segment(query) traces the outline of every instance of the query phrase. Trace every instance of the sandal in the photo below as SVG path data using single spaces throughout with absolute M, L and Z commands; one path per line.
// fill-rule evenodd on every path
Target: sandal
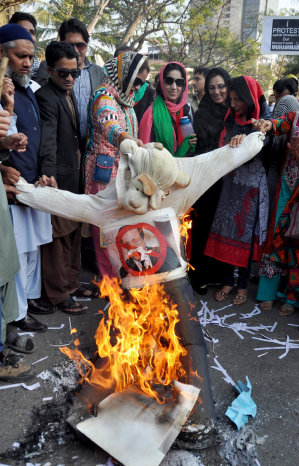
M 215 292 L 214 297 L 214 298 L 217 302 L 221 303 L 227 300 L 228 296 L 228 294 L 232 291 L 234 287 L 226 286 L 223 287 Z M 224 290 L 226 287 L 227 291 L 224 291 Z
M 71 296 L 74 296 L 80 298 L 89 298 L 94 299 L 98 298 L 99 294 L 99 289 L 94 287 L 90 287 L 80 286 L 77 290 L 72 293 Z
M 247 289 L 246 291 L 246 295 L 237 293 L 233 298 L 232 304 L 238 306 L 245 304 L 247 300 Z
M 294 306 L 288 303 L 284 303 L 280 308 L 279 311 L 279 315 L 287 316 L 292 315 L 295 311 L 295 310 Z
M 87 307 L 81 304 L 76 303 L 73 299 L 68 299 L 56 305 L 56 308 L 68 314 L 76 315 L 83 314 L 87 311 Z
M 9 333 L 6 339 L 6 343 L 8 347 L 15 351 L 28 354 L 33 352 L 35 348 L 34 344 L 31 338 L 29 338 L 25 335 L 20 336 L 17 332 L 13 331 Z
M 273 307 L 274 301 L 262 301 L 258 303 L 258 305 L 262 311 L 271 311 Z

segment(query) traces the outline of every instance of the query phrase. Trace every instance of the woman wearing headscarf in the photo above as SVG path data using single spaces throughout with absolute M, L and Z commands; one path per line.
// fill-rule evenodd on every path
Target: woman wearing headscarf
M 85 157 L 85 194 L 94 194 L 106 188 L 110 181 L 116 177 L 119 161 L 119 146 L 122 140 L 127 138 L 136 140 L 137 144 L 143 146 L 142 142 L 137 138 L 138 132 L 138 124 L 134 109 L 134 92 L 142 86 L 146 79 L 149 72 L 149 67 L 146 57 L 138 53 L 132 52 L 127 52 L 106 62 L 103 69 L 105 76 L 102 84 L 95 92 L 91 98 L 88 109 L 88 136 Z M 101 242 L 99 229 L 92 225 L 92 231 L 98 268 L 101 275 L 115 276 L 115 272 L 111 264 L 105 247 Z
M 184 139 L 182 134 L 180 122 L 182 117 L 188 116 L 191 122 L 193 120 L 191 107 L 188 103 L 188 78 L 185 68 L 181 63 L 175 62 L 170 62 L 161 69 L 156 90 L 157 97 L 153 103 L 147 110 L 141 120 L 139 130 L 139 137 L 144 143 L 153 142 L 160 142 L 171 153 L 175 156 L 180 157 L 187 155 L 190 150 L 190 144 L 196 143 L 196 139 L 195 135 Z
M 220 135 L 224 127 L 224 122 L 225 116 L 229 107 L 229 86 L 231 79 L 228 73 L 223 68 L 213 68 L 208 72 L 205 82 L 205 93 L 194 116 L 194 129 L 197 136 L 196 155 L 211 151 L 219 147 L 219 141 Z M 193 207 L 192 216 L 192 236 L 191 257 L 190 262 L 192 267 L 189 271 L 189 276 L 193 289 L 200 294 L 206 294 L 207 290 L 207 283 L 213 281 L 218 281 L 221 276 L 221 268 L 217 263 L 217 270 L 219 277 L 216 276 L 215 269 L 216 262 L 211 258 L 204 255 L 204 250 L 212 224 L 215 212 L 217 207 L 222 184 L 222 179 L 221 179 L 202 195 Z
M 288 136 L 289 135 L 285 133 L 274 134 L 274 139 L 272 136 L 272 143 L 269 161 L 267 169 L 267 180 L 269 195 L 269 213 L 271 217 L 275 197 L 281 174 L 282 167 L 285 161 L 286 153 L 286 147 Z M 277 119 L 291 112 L 299 111 L 299 103 L 294 95 L 284 95 L 279 100 L 274 109 L 273 118 Z
M 286 134 L 290 143 L 285 148 L 285 155 L 281 175 L 277 186 L 276 195 L 266 242 L 263 249 L 263 254 L 259 272 L 260 277 L 257 296 L 262 310 L 271 310 L 277 297 L 283 301 L 279 312 L 282 315 L 289 315 L 293 313 L 295 308 L 299 308 L 299 259 L 298 255 L 299 245 L 299 139 L 299 111 L 294 111 L 270 122 L 259 122 L 265 124 L 265 131 L 275 130 L 275 135 Z
M 252 259 L 258 260 L 261 246 L 265 240 L 267 231 L 268 197 L 266 178 L 261 151 L 252 161 L 245 164 L 224 177 L 219 201 L 205 250 L 205 254 L 225 263 L 225 274 L 222 287 L 215 294 L 215 299 L 219 302 L 225 301 L 228 295 L 234 288 L 234 266 L 240 267 L 236 293 L 233 299 L 233 305 L 245 304 L 247 297 L 247 283 L 249 278 Z M 224 145 L 233 138 L 237 141 L 240 135 L 246 135 L 254 131 L 251 122 L 252 118 L 257 119 L 261 117 L 265 119 L 271 119 L 263 92 L 259 84 L 252 78 L 248 76 L 241 76 L 232 79 L 230 87 L 230 106 L 225 121 L 225 125 L 220 138 L 220 146 Z

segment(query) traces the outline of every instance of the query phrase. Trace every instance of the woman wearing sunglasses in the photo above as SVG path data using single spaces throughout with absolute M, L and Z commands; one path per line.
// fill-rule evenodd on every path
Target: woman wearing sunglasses
M 190 145 L 183 138 L 180 125 L 181 117 L 188 116 L 191 122 L 193 120 L 191 107 L 188 103 L 188 80 L 186 70 L 182 64 L 175 62 L 170 62 L 161 69 L 159 76 L 159 81 L 156 88 L 157 97 L 153 103 L 146 111 L 140 123 L 139 136 L 144 143 L 151 142 L 160 142 L 175 156 L 183 156 L 187 155 L 190 149 Z M 196 137 L 194 133 L 194 137 L 189 140 L 190 144 L 196 144 Z
M 137 119 L 134 110 L 134 92 L 142 86 L 149 74 L 149 65 L 147 59 L 143 55 L 133 52 L 127 52 L 107 61 L 103 68 L 104 76 L 102 85 L 96 89 L 90 100 L 88 108 L 88 131 L 84 165 L 85 194 L 94 194 L 106 188 L 110 181 L 116 177 L 119 161 L 119 146 L 122 140 L 127 138 L 135 140 L 139 146 L 144 146 L 141 140 L 137 139 L 138 129 Z M 92 226 L 92 230 L 98 267 L 101 276 L 105 275 L 116 276 L 109 259 L 106 248 L 100 247 L 100 235 L 98 227 Z

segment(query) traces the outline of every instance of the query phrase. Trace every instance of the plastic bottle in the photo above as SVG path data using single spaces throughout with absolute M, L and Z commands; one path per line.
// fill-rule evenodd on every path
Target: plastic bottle
M 192 134 L 194 134 L 194 130 L 190 120 L 189 118 L 185 116 L 180 119 L 180 126 L 183 138 L 184 139 L 188 136 Z

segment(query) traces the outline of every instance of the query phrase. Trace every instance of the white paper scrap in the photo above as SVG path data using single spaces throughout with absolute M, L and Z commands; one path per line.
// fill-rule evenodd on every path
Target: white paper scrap
M 28 390 L 34 390 L 40 387 L 40 386 L 39 382 L 36 383 L 30 386 L 25 384 L 26 383 L 22 383 L 12 384 L 8 385 L 0 386 L 0 390 L 14 388 L 18 387 L 22 387 Z
M 218 357 L 215 357 L 214 360 L 214 364 L 215 362 L 216 366 L 211 366 L 211 368 L 213 368 L 216 370 L 220 371 L 224 375 L 223 380 L 228 383 L 235 387 L 236 385 L 232 378 L 229 376 L 227 372 L 221 365 L 218 361 Z
M 50 344 L 49 346 L 55 347 L 59 347 L 70 346 L 73 342 L 72 340 L 71 342 L 64 344 Z
M 247 319 L 253 317 L 253 316 L 261 314 L 261 309 L 257 306 L 259 305 L 256 305 L 251 313 L 243 314 L 241 312 L 241 316 L 243 316 L 239 318 L 241 319 Z
M 253 349 L 256 351 L 267 350 L 281 350 L 285 349 L 285 351 L 281 356 L 280 354 L 279 359 L 281 359 L 285 357 L 288 353 L 290 349 L 299 349 L 299 344 L 291 341 L 288 335 L 287 336 L 285 341 L 281 341 L 277 339 L 270 338 L 264 335 L 261 335 L 261 337 L 251 337 L 256 340 L 274 344 L 279 346 L 259 347 Z
M 41 400 L 44 401 L 49 401 L 53 400 L 53 397 L 45 397 Z
M 30 385 L 24 384 L 26 383 L 21 383 L 20 385 L 27 390 L 31 391 L 36 389 L 40 387 L 40 383 L 38 382 L 34 384 L 29 386 Z
M 89 297 L 86 298 L 73 296 L 74 297 L 72 297 L 74 301 L 79 301 L 77 302 L 82 301 L 91 301 L 91 298 Z
M 41 378 L 43 380 L 47 380 L 48 378 L 47 372 L 46 371 L 42 371 L 41 373 L 37 375 L 37 378 Z
M 64 328 L 65 326 L 65 324 L 62 324 L 58 327 L 48 327 L 48 330 L 59 330 Z
M 12 384 L 8 385 L 0 386 L 0 390 L 8 389 L 18 387 L 22 385 L 19 383 L 15 384 Z
M 34 365 L 48 358 L 48 356 L 46 356 L 32 363 L 31 365 Z
M 17 332 L 19 336 L 22 336 L 27 335 L 31 337 L 32 339 L 35 335 L 35 333 L 31 332 Z
M 18 442 L 14 442 L 12 446 L 15 448 L 19 448 L 20 447 L 20 443 Z

